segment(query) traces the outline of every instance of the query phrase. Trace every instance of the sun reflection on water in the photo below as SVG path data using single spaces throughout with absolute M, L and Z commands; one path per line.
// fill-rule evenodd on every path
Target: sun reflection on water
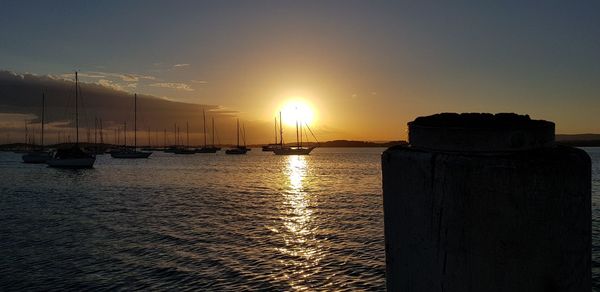
M 283 235 L 284 246 L 276 250 L 287 256 L 288 260 L 283 261 L 285 268 L 283 276 L 294 290 L 306 290 L 311 288 L 304 283 L 314 274 L 319 270 L 318 266 L 322 256 L 319 242 L 315 237 L 315 228 L 312 224 L 312 220 L 313 212 L 311 208 L 311 195 L 307 190 L 308 185 L 309 163 L 308 158 L 304 156 L 288 156 L 284 171 L 287 181 L 287 186 L 282 194 L 284 197 L 281 218 L 285 231 Z

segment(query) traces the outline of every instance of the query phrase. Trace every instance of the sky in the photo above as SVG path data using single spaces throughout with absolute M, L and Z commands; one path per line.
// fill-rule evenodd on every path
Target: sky
M 302 100 L 314 111 L 311 127 L 318 139 L 389 140 L 407 139 L 407 123 L 419 116 L 443 112 L 513 112 L 556 122 L 557 133 L 600 133 L 600 1 L 590 1 L 22 1 L 0 0 L 0 127 L 6 136 L 19 137 L 25 119 L 39 124 L 39 107 L 34 106 L 44 86 L 61 83 L 68 88 L 74 71 L 80 71 L 82 85 L 102 91 L 109 101 L 89 101 L 88 115 L 103 118 L 109 130 L 131 120 L 131 95 L 136 92 L 148 100 L 160 99 L 159 111 L 144 111 L 141 100 L 140 127 L 158 132 L 189 123 L 194 141 L 202 140 L 202 108 L 217 119 L 219 139 L 229 144 L 235 137 L 235 118 L 245 125 L 248 143 L 267 143 L 273 140 L 273 118 L 289 100 Z M 71 126 L 63 110 L 55 109 L 49 112 L 51 131 Z M 67 105 L 59 97 L 48 95 L 47 102 L 58 107 Z M 11 86 L 11 82 L 21 82 L 21 87 Z M 286 134 L 291 135 L 294 130 L 286 128 Z M 179 115 L 183 108 L 189 113 Z

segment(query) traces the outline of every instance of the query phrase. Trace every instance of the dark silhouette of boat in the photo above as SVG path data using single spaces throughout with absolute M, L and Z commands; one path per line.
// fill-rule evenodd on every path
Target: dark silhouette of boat
M 237 146 L 234 148 L 227 149 L 225 152 L 226 154 L 235 155 L 241 155 L 246 154 L 248 150 L 250 149 L 245 146 L 245 132 L 244 135 L 244 146 L 240 146 L 240 137 L 239 122 L 239 118 L 237 121 Z
M 35 150 L 27 153 L 22 156 L 23 163 L 38 164 L 43 164 L 53 157 L 48 151 L 44 150 L 44 134 L 45 112 L 45 95 L 46 94 L 42 93 L 42 102 L 41 125 L 41 142 L 40 149 Z
M 214 128 L 214 117 L 212 120 L 212 146 L 207 146 L 206 133 L 206 126 L 205 111 L 203 108 L 203 117 L 204 137 L 204 146 L 200 148 L 196 149 L 196 153 L 215 153 L 221 149 L 217 147 L 215 147 L 214 140 L 215 133 Z
M 278 148 L 282 146 L 278 143 L 278 139 L 277 134 L 278 136 L 277 129 L 277 117 L 275 117 L 274 130 L 275 136 L 274 134 L 275 139 L 275 143 L 262 146 L 262 151 L 268 152 L 271 151 L 271 152 L 277 148 Z M 280 114 L 281 116 L 281 113 Z
M 306 147 L 302 146 L 302 126 L 297 119 L 296 122 L 296 146 L 284 146 L 283 139 L 283 133 L 282 128 L 280 124 L 280 146 L 273 149 L 272 151 L 277 155 L 309 155 L 311 151 L 317 147 L 315 146 Z M 281 111 L 280 113 L 280 122 L 281 124 Z M 312 133 L 309 127 L 309 131 Z
M 189 123 L 186 123 L 186 132 L 187 136 L 186 147 L 183 147 L 177 148 L 172 152 L 175 154 L 183 154 L 188 155 L 197 153 L 196 150 L 189 147 Z
M 96 160 L 96 156 L 81 149 L 79 145 L 79 116 L 78 107 L 79 93 L 80 89 L 78 83 L 78 76 L 76 71 L 75 74 L 75 103 L 76 115 L 75 119 L 76 127 L 76 143 L 70 147 L 67 148 L 57 149 L 52 158 L 46 161 L 48 166 L 58 168 L 92 168 Z
M 134 145 L 133 149 L 125 147 L 125 148 L 117 151 L 111 152 L 111 157 L 119 159 L 136 159 L 147 158 L 153 153 L 151 152 L 137 151 L 137 94 L 134 94 Z M 126 139 L 125 142 L 126 145 Z

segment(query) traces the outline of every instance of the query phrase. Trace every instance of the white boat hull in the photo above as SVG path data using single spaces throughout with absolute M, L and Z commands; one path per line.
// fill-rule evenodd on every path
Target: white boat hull
M 47 161 L 48 166 L 52 167 L 61 168 L 92 168 L 95 162 L 95 157 L 92 157 L 88 158 L 74 158 L 58 159 L 54 159 L 54 158 Z

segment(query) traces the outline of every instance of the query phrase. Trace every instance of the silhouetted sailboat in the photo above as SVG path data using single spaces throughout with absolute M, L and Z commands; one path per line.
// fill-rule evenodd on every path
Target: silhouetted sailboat
M 212 130 L 213 140 L 213 144 L 211 147 L 207 146 L 206 133 L 206 126 L 205 111 L 203 108 L 203 117 L 204 137 L 204 145 L 202 148 L 196 149 L 196 153 L 216 153 L 220 148 L 215 147 L 214 142 L 214 118 L 213 121 L 213 126 Z
M 125 159 L 132 159 L 147 158 L 153 153 L 150 152 L 137 151 L 137 94 L 134 94 L 134 148 L 132 149 L 126 147 L 120 151 L 111 152 L 111 156 L 114 158 Z
M 79 95 L 78 76 L 76 71 L 75 74 L 75 103 L 76 115 L 75 119 L 76 125 L 76 142 L 71 148 L 59 149 L 54 153 L 53 157 L 46 162 L 50 167 L 63 168 L 92 168 L 96 160 L 96 156 L 81 149 L 79 145 L 79 120 L 78 103 Z
M 234 154 L 232 155 L 241 154 L 246 154 L 249 149 L 245 146 L 245 136 L 244 139 L 244 146 L 240 146 L 240 137 L 239 122 L 239 118 L 237 121 L 237 147 L 235 148 L 228 149 L 226 150 L 226 154 Z
M 280 145 L 277 140 L 277 119 L 275 116 L 274 130 L 275 136 L 274 134 L 275 139 L 275 143 L 262 146 L 262 151 L 272 151 L 275 149 L 280 147 Z
M 187 138 L 186 144 L 186 148 L 182 147 L 175 149 L 173 153 L 176 154 L 195 154 L 197 150 L 189 148 L 189 123 L 186 122 L 186 140 Z
M 167 146 L 166 139 L 166 128 L 165 131 L 165 146 L 163 152 L 168 153 L 175 153 L 175 151 L 179 148 L 178 145 L 179 141 L 177 132 L 178 127 L 176 122 L 174 125 L 174 144 L 170 146 Z
M 23 162 L 26 163 L 38 164 L 45 163 L 53 157 L 49 152 L 44 150 L 44 135 L 45 113 L 45 95 L 43 92 L 42 97 L 42 102 L 41 125 L 41 140 L 40 149 L 29 152 L 22 156 Z
M 296 119 L 296 138 L 297 136 L 296 146 L 291 146 L 293 147 L 283 145 L 283 132 L 280 124 L 280 131 L 281 135 L 280 140 L 280 147 L 274 148 L 273 151 L 276 155 L 308 155 L 317 146 L 303 147 L 302 145 L 302 141 L 300 137 L 302 136 L 302 125 Z M 281 112 L 280 114 L 280 123 L 281 121 Z

